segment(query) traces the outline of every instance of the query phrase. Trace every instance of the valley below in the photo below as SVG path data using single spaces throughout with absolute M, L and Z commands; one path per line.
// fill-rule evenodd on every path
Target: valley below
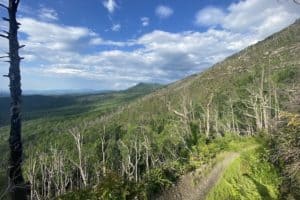
M 300 38 L 300 22 L 298 19 L 293 25 L 235 54 L 216 64 L 205 71 L 164 86 L 157 84 L 142 83 L 123 91 L 93 94 L 43 95 L 31 95 L 23 97 L 23 142 L 24 150 L 23 173 L 30 188 L 28 196 L 33 200 L 103 200 L 155 199 L 160 200 L 205 200 L 271 200 L 282 199 L 295 200 L 300 199 Z M 8 199 L 10 187 L 7 183 L 7 175 L 9 152 L 8 140 L 9 134 L 9 97 L 0 97 L 0 150 L 1 154 L 0 167 L 0 199 Z

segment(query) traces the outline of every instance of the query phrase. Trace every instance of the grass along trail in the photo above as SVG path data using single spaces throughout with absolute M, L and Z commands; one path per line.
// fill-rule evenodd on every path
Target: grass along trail
M 227 153 L 223 160 L 217 163 L 210 171 L 207 175 L 202 173 L 204 169 L 198 169 L 183 176 L 180 179 L 175 186 L 164 192 L 157 200 L 195 200 L 204 199 L 210 190 L 220 178 L 225 170 L 240 154 L 234 152 Z
M 235 152 L 222 152 L 216 159 L 216 164 L 210 169 L 199 168 L 194 171 L 182 176 L 176 184 L 176 185 L 166 191 L 157 199 L 160 200 L 202 200 L 206 199 L 208 200 L 237 199 L 271 199 L 269 200 L 276 199 L 278 194 L 277 187 L 280 183 L 276 170 L 266 161 L 260 159 L 260 157 L 264 150 L 259 144 L 256 144 Z

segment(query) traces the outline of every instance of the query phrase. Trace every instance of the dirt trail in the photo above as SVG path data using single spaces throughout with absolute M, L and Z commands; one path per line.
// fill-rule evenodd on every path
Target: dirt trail
M 158 200 L 204 200 L 210 190 L 216 183 L 221 177 L 225 170 L 240 154 L 238 153 L 228 153 L 224 159 L 216 164 L 209 172 L 207 175 L 199 175 L 200 169 L 185 175 L 180 179 L 176 185 L 166 191 L 164 191 L 162 195 L 155 199 Z

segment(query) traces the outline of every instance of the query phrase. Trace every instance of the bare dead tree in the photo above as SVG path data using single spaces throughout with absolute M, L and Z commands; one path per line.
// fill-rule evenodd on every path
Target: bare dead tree
M 210 96 L 208 103 L 206 107 L 206 136 L 208 139 L 210 132 L 210 109 L 214 94 L 212 93 Z
M 80 174 L 84 187 L 86 187 L 88 183 L 87 184 L 88 178 L 86 168 L 86 159 L 84 155 L 83 154 L 83 135 L 85 131 L 87 128 L 87 123 L 85 122 L 82 127 L 75 127 L 69 130 L 70 135 L 72 136 L 75 142 L 77 150 L 78 156 L 78 161 L 73 161 L 71 158 L 70 160 L 78 169 L 80 173 Z
M 293 0 L 293 2 L 300 5 L 300 0 Z
M 26 194 L 26 189 L 22 172 L 21 168 L 22 162 L 22 153 L 23 153 L 21 137 L 21 85 L 20 66 L 20 62 L 22 58 L 19 55 L 19 49 L 25 46 L 24 45 L 20 46 L 18 40 L 18 31 L 20 23 L 18 23 L 16 19 L 16 15 L 18 7 L 20 0 L 8 0 L 8 6 L 1 4 L 0 6 L 8 10 L 8 18 L 4 17 L 2 18 L 9 23 L 9 31 L 4 31 L 3 30 L 4 34 L 0 34 L 0 36 L 9 40 L 9 49 L 8 56 L 3 56 L 9 58 L 9 61 L 7 61 L 10 65 L 8 75 L 3 75 L 9 78 L 10 82 L 11 108 L 10 106 L 11 118 L 11 124 L 9 142 L 10 151 L 9 170 L 9 177 L 10 195 L 12 200 L 20 200 L 27 199 Z

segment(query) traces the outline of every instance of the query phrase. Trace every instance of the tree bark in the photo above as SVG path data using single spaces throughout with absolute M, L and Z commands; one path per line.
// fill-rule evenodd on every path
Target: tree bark
M 206 107 L 206 138 L 208 138 L 210 134 L 210 106 L 212 102 L 213 98 L 213 96 L 215 95 L 211 94 L 209 101 Z
M 11 104 L 10 110 L 11 114 L 11 122 L 9 142 L 10 151 L 9 168 L 9 176 L 10 192 L 10 196 L 12 200 L 26 200 L 27 198 L 26 194 L 27 190 L 22 173 L 21 164 L 22 166 L 22 155 L 23 153 L 21 137 L 21 85 L 20 64 L 20 60 L 22 59 L 19 55 L 19 49 L 24 46 L 19 46 L 18 37 L 17 35 L 18 33 L 19 24 L 16 19 L 16 15 L 18 7 L 20 0 L 9 0 L 9 6 L 0 5 L 8 10 L 9 19 L 3 18 L 4 20 L 9 22 L 9 31 L 7 32 L 7 36 L 1 34 L 1 37 L 7 38 L 9 41 L 9 52 L 8 54 L 10 66 L 8 75 L 10 83 L 9 88 L 10 88 Z

